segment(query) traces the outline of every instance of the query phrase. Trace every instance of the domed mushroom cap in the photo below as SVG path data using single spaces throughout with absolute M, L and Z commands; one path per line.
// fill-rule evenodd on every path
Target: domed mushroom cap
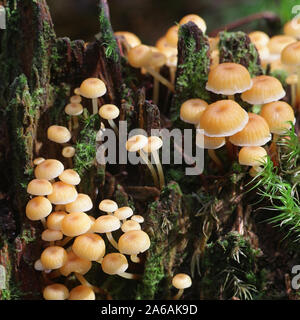
M 104 82 L 101 80 L 97 78 L 88 78 L 82 82 L 79 91 L 80 89 L 80 95 L 84 97 L 90 99 L 94 99 L 103 96 L 106 92 L 107 90 Z
M 45 229 L 42 233 L 41 236 L 42 240 L 45 241 L 51 242 L 54 241 L 62 240 L 63 236 L 62 232 L 58 230 Z
M 126 206 L 122 207 L 118 209 L 114 212 L 114 216 L 118 218 L 119 220 L 123 220 L 128 218 L 132 216 L 133 215 L 133 211 L 130 207 Z
M 284 48 L 281 54 L 281 60 L 283 64 L 293 66 L 299 66 L 300 64 L 300 40 L 289 45 Z
M 118 206 L 116 202 L 112 200 L 108 199 L 105 199 L 101 201 L 99 205 L 99 209 L 104 212 L 110 213 L 115 211 L 118 210 Z
M 129 231 L 137 230 L 141 230 L 141 227 L 139 223 L 133 220 L 128 220 L 124 222 L 121 227 L 121 230 L 125 233 Z
M 180 289 L 184 289 L 188 288 L 192 285 L 192 281 L 189 275 L 183 273 L 179 273 L 174 276 L 172 280 L 172 284 L 175 288 Z
M 27 218 L 34 221 L 41 220 L 41 219 L 46 217 L 50 214 L 52 210 L 52 206 L 50 202 L 47 198 L 41 196 L 37 196 L 30 200 L 29 201 L 26 206 L 26 210 L 25 208 Z
M 248 35 L 251 41 L 252 42 L 253 42 L 257 49 L 262 49 L 260 48 L 266 47 L 270 39 L 268 35 L 264 32 L 260 31 L 254 31 L 250 33 Z
M 239 162 L 241 165 L 254 166 L 259 166 L 263 165 L 266 161 L 267 154 L 266 150 L 262 147 L 257 146 L 255 147 L 242 147 L 239 153 Z
M 51 194 L 53 190 L 52 185 L 48 180 L 44 179 L 32 179 L 34 180 L 30 181 L 27 187 L 27 193 L 32 194 L 30 195 L 42 196 Z
M 201 115 L 202 115 L 203 111 L 207 108 L 208 104 L 207 102 L 201 99 L 189 99 L 182 104 L 180 108 L 180 119 L 185 122 L 188 123 L 195 124 L 199 123 Z
M 44 161 L 46 160 L 42 157 L 37 157 L 39 158 L 35 158 L 33 161 L 33 164 L 36 165 L 38 165 Z
M 287 22 L 284 26 L 284 34 L 295 38 L 300 39 L 300 18 L 295 17 L 290 21 Z
M 65 208 L 67 212 L 86 212 L 92 209 L 93 205 L 91 198 L 87 195 L 82 193 L 79 193 L 75 201 L 72 202 L 67 204 Z
M 144 218 L 140 215 L 133 215 L 131 218 L 131 220 L 138 222 L 140 224 L 144 222 Z
M 148 138 L 146 136 L 142 135 L 136 135 L 129 138 L 126 143 L 126 149 L 130 152 L 135 152 L 139 150 L 140 150 L 146 146 L 148 142 Z
M 151 48 L 145 45 L 142 44 L 130 49 L 128 53 L 128 60 L 129 64 L 135 68 L 140 68 L 148 65 L 149 60 L 150 60 L 152 55 L 152 51 Z
M 141 44 L 141 41 L 134 33 L 126 31 L 118 31 L 113 33 L 115 34 L 113 35 L 118 36 L 123 36 L 127 42 L 130 46 L 130 47 L 134 47 Z
M 96 234 L 84 234 L 77 237 L 76 238 L 72 246 L 72 249 L 77 256 L 83 259 L 85 259 L 91 261 L 99 261 L 105 254 L 105 243 L 101 236 Z
M 285 92 L 279 80 L 275 77 L 262 75 L 263 76 L 258 76 L 252 79 L 253 81 L 253 86 L 248 90 L 242 93 L 241 98 L 245 101 L 253 105 L 258 104 L 262 104 L 271 102 L 276 101 L 281 99 L 285 96 Z
M 56 178 L 57 177 L 64 171 L 64 167 L 62 163 L 59 161 L 55 159 L 48 159 L 41 162 L 43 163 L 38 164 L 34 171 L 36 178 L 41 179 L 51 180 Z
M 81 96 L 79 95 L 74 95 L 70 97 L 70 103 L 80 104 L 80 103 L 82 100 Z
M 264 145 L 271 140 L 271 135 L 270 130 L 268 124 L 264 118 L 256 114 L 252 113 L 248 113 L 249 117 L 249 120 L 246 126 L 239 132 L 229 137 L 229 141 L 233 144 L 237 146 L 260 146 Z
M 52 212 L 47 218 L 47 226 L 49 229 L 54 230 L 61 231 L 61 225 L 62 221 L 67 215 L 67 213 L 63 211 L 59 211 L 55 212 Z
M 102 105 L 99 110 L 99 114 L 103 119 L 112 120 L 118 117 L 120 112 L 118 107 L 112 104 L 104 104 L 106 105 Z
M 72 158 L 75 154 L 76 151 L 74 147 L 70 146 L 67 146 L 63 148 L 62 151 L 62 156 L 66 158 Z
M 271 37 L 270 40 L 267 45 L 271 54 L 275 55 L 279 55 L 286 46 L 296 41 L 296 39 L 290 36 L 284 35 L 278 35 Z
M 92 230 L 97 233 L 107 233 L 112 232 L 118 230 L 121 226 L 120 220 L 116 217 L 112 215 L 105 215 L 98 217 L 94 223 Z
M 96 299 L 95 294 L 92 288 L 88 286 L 84 285 L 80 285 L 74 288 L 70 291 L 69 300 L 94 300 Z
M 155 68 L 160 68 L 164 65 L 166 64 L 167 60 L 167 56 L 162 52 L 158 51 L 154 51 L 152 50 L 151 56 L 148 63 L 148 66 Z M 156 47 L 155 49 L 157 50 Z
M 85 274 L 91 269 L 92 265 L 91 261 L 81 258 L 74 253 L 73 251 L 69 251 L 67 254 L 67 260 L 65 264 L 59 270 L 62 275 L 66 277 L 70 275 L 73 272 L 79 273 L 79 274 L 83 275 Z
M 71 202 L 75 201 L 78 195 L 76 190 L 74 186 L 72 185 L 67 184 L 61 181 L 59 181 L 52 184 L 53 190 L 53 192 L 49 195 L 48 196 L 49 201 L 54 204 L 67 204 Z
M 162 37 L 157 40 L 156 44 L 156 48 L 161 52 L 165 54 L 168 58 L 172 56 L 177 56 L 177 48 L 173 46 L 170 45 L 167 41 L 165 36 Z M 177 66 L 177 63 L 176 64 Z
M 195 14 L 189 14 L 185 16 L 179 21 L 180 26 L 187 23 L 191 21 L 191 22 L 195 23 L 202 32 L 205 33 L 207 28 L 206 24 L 204 20 L 204 19 L 199 16 Z
M 43 265 L 45 269 L 52 269 L 50 270 L 58 269 L 64 265 L 67 261 L 68 258 L 66 250 L 62 247 L 58 246 L 48 246 L 42 253 L 40 258 Z
M 237 93 L 241 93 L 251 88 L 252 84 L 251 77 L 247 69 L 243 66 L 239 64 L 233 63 L 222 63 L 211 69 L 208 75 L 208 80 L 206 84 L 206 90 L 213 92 L 217 94 L 229 95 L 233 95 Z
M 69 214 L 62 220 L 61 225 L 61 230 L 65 236 L 73 237 L 78 236 L 87 232 L 91 229 L 92 222 L 88 215 L 82 212 L 74 212 Z
M 210 149 L 216 149 L 221 148 L 224 144 L 225 146 L 225 137 L 210 137 L 206 136 L 202 133 L 198 131 L 196 135 L 196 144 L 199 148 Z
M 200 128 L 204 130 L 204 135 L 211 137 L 223 137 L 232 135 L 240 131 L 244 128 L 247 123 L 249 118 L 247 113 L 237 102 L 230 100 L 220 100 L 216 102 L 209 105 L 204 111 L 200 119 Z
M 111 253 L 106 255 L 103 259 L 101 264 L 103 272 L 110 275 L 114 275 L 122 273 L 126 271 L 128 267 L 128 262 L 126 258 L 123 254 L 119 253 Z
M 291 126 L 289 122 L 290 120 L 294 125 L 296 120 L 295 117 L 293 108 L 288 104 L 286 102 L 280 101 L 274 101 L 276 102 L 269 103 L 264 105 L 261 110 L 260 115 L 265 119 L 269 126 L 271 132 L 277 134 L 282 134 L 287 130 L 291 128 Z
M 178 38 L 178 34 L 179 26 L 177 25 L 173 25 L 175 26 L 170 27 L 167 31 L 165 36 L 166 40 L 169 44 L 171 46 L 175 47 L 177 46 Z
M 77 185 L 79 184 L 81 180 L 79 175 L 75 170 L 71 169 L 66 169 L 59 175 L 59 179 L 63 182 L 70 185 Z
M 69 130 L 65 127 L 63 126 L 53 125 L 49 127 L 47 131 L 47 135 L 48 139 L 54 142 L 59 143 L 64 143 L 68 142 L 71 138 L 71 134 Z
M 80 103 L 76 103 L 72 102 L 74 103 L 67 104 L 65 108 L 65 113 L 71 116 L 77 116 L 83 113 L 83 107 Z M 81 99 L 81 98 L 79 95 L 78 97 Z
M 149 249 L 151 243 L 150 242 L 149 236 L 144 231 L 140 230 L 136 230 L 132 231 L 129 231 L 125 233 L 119 238 L 118 245 L 119 250 L 121 253 L 131 255 L 135 255 L 143 252 Z
M 162 147 L 163 143 L 162 139 L 156 136 L 150 136 L 149 138 L 148 136 L 148 141 L 147 145 L 143 147 L 143 151 L 147 153 L 150 153 L 154 151 L 158 150 Z
M 62 284 L 52 284 L 47 286 L 46 286 L 43 291 L 43 296 L 45 300 L 64 300 L 68 299 L 69 295 L 69 291 L 67 287 Z

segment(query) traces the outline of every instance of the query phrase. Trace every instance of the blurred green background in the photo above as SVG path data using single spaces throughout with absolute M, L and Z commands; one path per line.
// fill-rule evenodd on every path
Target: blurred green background
M 244 17 L 254 13 L 266 11 L 271 11 L 279 15 L 282 24 L 293 17 L 292 8 L 296 5 L 300 5 L 300 0 L 108 0 L 111 15 L 111 19 L 114 31 L 124 30 L 133 32 L 139 36 L 145 44 L 154 44 L 157 39 L 165 33 L 167 29 L 185 15 L 191 13 L 197 14 L 204 18 L 207 24 L 208 32 Z M 56 31 L 59 36 L 67 36 L 73 39 L 82 39 L 89 42 L 98 31 L 96 0 L 47 0 L 55 26 Z M 256 29 L 267 31 L 270 35 L 280 32 L 280 26 L 268 25 L 263 21 L 259 21 L 247 25 L 240 29 L 246 31 L 250 31 Z

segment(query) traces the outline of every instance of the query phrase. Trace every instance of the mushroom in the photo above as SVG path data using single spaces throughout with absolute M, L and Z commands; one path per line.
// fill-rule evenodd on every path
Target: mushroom
M 182 295 L 184 291 L 184 289 L 188 288 L 192 285 L 192 281 L 189 275 L 183 273 L 179 273 L 174 276 L 172 280 L 172 284 L 175 288 L 179 289 L 178 293 L 173 297 L 173 300 L 179 300 Z
M 118 250 L 118 245 L 114 238 L 113 237 L 112 232 L 117 230 L 120 229 L 121 224 L 119 219 L 116 217 L 112 215 L 104 215 L 102 216 L 101 216 L 96 219 L 92 228 L 92 231 L 96 233 L 105 233 L 109 242 L 111 243 L 114 248 Z
M 67 142 L 71 139 L 71 134 L 69 130 L 65 127 L 63 126 L 53 125 L 49 127 L 47 131 L 47 135 L 48 139 L 54 142 L 58 143 L 63 144 Z
M 91 229 L 92 222 L 87 214 L 83 212 L 73 212 L 68 214 L 62 219 L 61 224 L 61 230 L 63 234 L 70 238 L 78 236 L 87 232 Z
M 189 14 L 185 16 L 179 21 L 180 26 L 187 23 L 191 21 L 191 22 L 195 23 L 202 32 L 203 33 L 205 33 L 207 28 L 206 24 L 204 20 L 204 19 L 199 16 L 195 14 Z
M 111 214 L 117 210 L 118 210 L 118 206 L 116 202 L 112 200 L 108 199 L 103 199 L 99 204 L 99 209 L 102 211 L 108 213 L 106 214 Z
M 122 234 L 118 241 L 118 248 L 120 252 L 121 253 L 125 254 L 130 255 L 130 257 L 132 262 L 139 263 L 140 259 L 137 255 L 144 252 L 149 249 L 151 243 L 148 234 L 141 230 L 135 230 L 126 232 L 123 235 Z
M 142 149 L 147 145 L 148 141 L 147 137 L 143 135 L 136 135 L 129 138 L 126 143 L 126 149 L 130 152 L 138 152 L 141 158 L 148 167 L 152 175 L 154 183 L 155 186 L 159 186 L 159 182 L 158 179 L 157 174 L 152 164 L 148 159 L 148 158 Z
M 114 35 L 118 37 L 119 36 L 124 37 L 126 41 L 127 44 L 126 47 L 127 52 L 132 48 L 136 46 L 141 44 L 141 41 L 134 33 L 126 31 L 118 31 L 114 32 Z
M 167 30 L 167 31 L 165 35 L 166 40 L 169 45 L 173 47 L 177 47 L 178 39 L 178 37 L 179 25 L 175 25 L 171 27 Z
M 91 199 L 87 194 L 79 193 L 75 201 L 72 202 L 67 204 L 65 208 L 67 212 L 86 212 L 92 209 L 93 208 L 93 204 Z
M 53 242 L 60 240 L 64 237 L 63 236 L 62 232 L 57 230 L 46 229 L 42 232 L 41 237 L 43 241 L 45 241 L 50 242 L 50 246 L 51 245 L 55 244 Z
M 28 219 L 34 221 L 41 220 L 41 223 L 42 221 L 44 227 L 46 227 L 46 222 L 45 218 L 50 214 L 52 210 L 52 206 L 50 201 L 46 198 L 42 196 L 37 196 L 30 200 L 29 201 L 26 206 L 25 212 Z
M 108 253 L 103 259 L 101 264 L 103 272 L 110 275 L 117 275 L 127 279 L 138 279 L 139 275 L 126 272 L 125 271 L 127 270 L 128 266 L 128 262 L 126 258 L 123 254 L 119 253 Z
M 34 158 L 33 163 L 34 165 L 38 165 L 44 161 L 46 160 L 42 157 L 39 157 L 35 159 Z
M 178 59 L 176 55 L 172 55 L 174 56 L 169 56 L 167 59 L 166 65 L 168 66 L 170 74 L 170 81 L 174 86 L 175 80 L 177 67 L 178 61 Z
M 93 289 L 93 288 L 87 285 L 79 285 L 71 290 L 70 293 L 68 301 L 69 300 L 94 300 L 96 299 L 94 290 Z
M 102 260 L 102 259 L 105 254 L 106 246 L 105 248 L 105 243 L 101 236 L 97 234 L 93 234 L 89 233 L 88 234 L 84 234 L 76 237 L 73 243 L 72 248 L 73 252 L 79 257 L 86 260 L 91 261 L 98 261 Z
M 76 151 L 74 147 L 70 146 L 67 146 L 62 149 L 62 156 L 68 159 L 69 163 L 69 166 L 72 167 L 73 167 L 72 157 L 74 157 Z
M 140 224 L 144 222 L 144 218 L 140 215 L 133 215 L 131 218 L 131 220 L 138 222 Z
M 46 224 L 48 229 L 54 230 L 61 231 L 61 225 L 62 221 L 67 215 L 67 213 L 63 211 L 59 211 L 55 212 L 52 212 L 47 218 Z
M 67 260 L 65 264 L 59 269 L 60 274 L 66 277 L 67 277 L 72 273 L 79 274 L 83 276 L 84 275 L 91 269 L 92 265 L 91 261 L 80 257 L 73 252 L 74 251 L 71 251 L 67 252 Z M 80 279 L 82 279 L 81 276 Z
M 82 100 L 81 96 L 79 95 L 74 95 L 70 97 L 70 103 L 80 104 Z
M 150 47 L 149 47 L 145 45 L 139 45 L 131 49 L 128 53 L 128 61 L 131 66 L 135 68 L 142 68 L 142 67 L 150 74 L 164 85 L 168 87 L 173 93 L 174 91 L 174 86 L 168 80 L 163 77 L 151 67 L 149 67 L 149 63 L 151 59 L 153 52 Z
M 45 300 L 64 300 L 68 299 L 69 295 L 69 291 L 67 287 L 66 286 L 62 284 L 55 283 L 46 286 L 43 291 L 43 296 Z
M 239 153 L 238 160 L 239 158 L 239 164 L 253 167 L 252 174 L 255 169 L 256 174 L 260 170 L 260 166 L 265 164 L 266 162 L 267 153 L 265 149 L 263 147 L 257 146 L 253 146 L 249 147 L 242 147 Z
M 271 37 L 267 45 L 269 50 L 270 54 L 269 58 L 268 63 L 270 63 L 277 60 L 280 60 L 280 56 L 283 49 L 288 45 L 296 41 L 296 39 L 290 36 L 284 35 L 277 35 L 272 37 Z
M 247 69 L 242 65 L 235 63 L 231 63 L 228 62 L 219 64 L 210 70 L 208 76 L 208 80 L 206 84 L 206 90 L 210 91 L 217 94 L 227 95 L 229 99 L 234 100 L 234 94 L 244 92 L 252 87 L 252 82 L 251 77 Z
M 200 122 L 200 118 L 205 109 L 207 108 L 208 104 L 207 102 L 201 99 L 190 99 L 188 100 L 187 100 L 181 105 L 180 110 L 180 119 L 185 122 L 188 123 L 196 125 Z
M 141 230 L 141 227 L 139 223 L 133 220 L 128 220 L 126 221 L 122 224 L 121 229 L 124 233 L 129 231 L 136 230 Z
M 61 268 L 67 261 L 68 257 L 66 250 L 63 247 L 59 246 L 50 246 L 43 250 L 40 258 L 41 262 L 45 269 L 50 269 L 52 270 Z
M 155 164 L 157 168 L 160 182 L 159 186 L 161 190 L 164 186 L 165 182 L 164 175 L 161 163 L 159 157 L 158 150 L 162 147 L 163 143 L 163 142 L 159 137 L 155 136 L 150 136 L 148 139 L 148 143 L 144 146 L 142 150 L 146 153 L 148 153 L 152 154 L 154 161 Z
M 77 129 L 79 125 L 78 120 L 78 116 L 82 114 L 83 112 L 83 106 L 79 103 L 72 102 L 72 103 L 67 104 L 65 108 L 65 113 L 70 116 L 72 117 L 74 125 L 73 126 L 74 129 Z M 72 128 L 71 123 L 69 123 L 69 129 L 71 132 Z
M 298 15 L 291 20 L 286 23 L 285 22 L 284 29 L 284 34 L 295 38 L 299 40 L 300 40 L 300 19 Z
M 127 218 L 131 217 L 133 215 L 133 211 L 130 207 L 126 206 L 119 208 L 114 212 L 114 216 L 116 217 L 124 223 L 125 222 Z
M 268 35 L 264 32 L 260 31 L 252 31 L 254 32 L 250 32 L 248 35 L 251 41 L 255 45 L 257 49 L 262 49 L 260 48 L 266 47 L 270 39 Z
M 59 175 L 59 179 L 63 182 L 70 185 L 77 185 L 79 184 L 81 180 L 79 175 L 75 170 L 71 169 L 66 169 Z
M 27 186 L 27 193 L 37 196 L 43 196 L 51 194 L 53 192 L 53 188 L 51 183 L 48 180 L 44 179 L 32 179 Z
M 64 168 L 63 164 L 59 161 L 55 159 L 49 159 L 45 160 L 36 166 L 34 173 L 36 178 L 41 179 L 52 180 L 56 178 L 64 171 Z
M 97 78 L 88 78 L 82 82 L 79 91 L 80 91 L 80 95 L 86 98 L 91 99 L 92 99 L 93 109 L 93 114 L 97 114 L 98 112 L 98 101 L 97 99 L 105 94 L 107 90 L 105 85 L 103 81 Z
M 171 46 L 167 41 L 165 36 L 164 36 L 160 38 L 159 38 L 156 43 L 155 45 L 158 50 L 166 55 L 167 57 L 168 58 L 172 56 L 178 57 L 177 56 L 177 47 Z
M 101 118 L 106 119 L 111 127 L 112 127 L 116 134 L 117 136 L 119 133 L 118 128 L 113 120 L 114 119 L 116 119 L 119 115 L 120 112 L 118 107 L 112 104 L 104 104 L 106 105 L 102 105 L 99 110 L 99 116 L 100 114 Z
M 57 181 L 59 182 L 55 182 L 52 184 L 53 190 L 53 192 L 47 196 L 49 201 L 53 204 L 62 204 L 64 205 L 74 201 L 77 198 L 78 194 L 74 186 L 63 182 L 61 181 Z

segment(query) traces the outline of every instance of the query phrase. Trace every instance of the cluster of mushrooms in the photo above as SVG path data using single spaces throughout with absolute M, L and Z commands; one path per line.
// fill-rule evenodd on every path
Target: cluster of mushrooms
M 108 199 L 102 200 L 99 205 L 99 209 L 103 214 L 96 218 L 86 213 L 93 209 L 93 203 L 89 195 L 77 192 L 76 187 L 80 184 L 81 178 L 73 168 L 72 158 L 76 151 L 74 147 L 68 144 L 72 136 L 72 130 L 78 129 L 78 116 L 83 113 L 82 96 L 93 100 L 93 114 L 99 113 L 102 119 L 106 120 L 118 135 L 118 129 L 113 120 L 119 116 L 119 110 L 116 106 L 108 104 L 100 106 L 99 111 L 97 98 L 105 94 L 106 88 L 103 81 L 94 77 L 84 80 L 80 87 L 75 89 L 75 94 L 66 106 L 65 111 L 70 117 L 68 128 L 56 125 L 50 126 L 47 131 L 47 136 L 49 140 L 62 145 L 62 156 L 68 159 L 69 169 L 65 168 L 62 162 L 56 159 L 45 159 L 41 157 L 35 159 L 34 179 L 28 183 L 27 192 L 31 197 L 26 206 L 26 217 L 33 221 L 41 221 L 44 227 L 41 237 L 47 244 L 40 257 L 34 264 L 35 270 L 42 272 L 48 283 L 43 290 L 43 297 L 47 300 L 96 300 L 96 293 L 106 294 L 110 298 L 109 294 L 104 290 L 89 283 L 84 276 L 91 268 L 93 262 L 99 263 L 103 272 L 109 275 L 116 275 L 128 279 L 140 279 L 141 275 L 127 272 L 129 265 L 126 255 L 130 256 L 130 262 L 135 263 L 140 263 L 139 255 L 150 248 L 150 239 L 147 233 L 141 230 L 141 224 L 145 221 L 141 215 L 136 215 L 130 207 L 119 207 L 115 201 Z M 146 137 L 142 135 L 130 137 L 126 144 L 127 151 L 138 152 L 150 168 L 155 184 L 159 187 L 164 186 L 164 179 L 157 151 L 162 145 L 161 139 L 157 137 Z M 173 285 L 180 290 L 173 299 L 179 299 L 184 289 L 191 285 L 191 280 L 189 276 L 184 274 L 177 274 L 173 280 Z M 80 284 L 69 291 L 66 285 L 52 280 L 66 276 L 75 275 Z M 152 154 L 158 167 L 159 179 L 152 164 L 148 159 L 147 154 Z M 104 235 L 115 252 L 107 252 L 108 246 L 101 235 Z M 117 231 L 121 234 L 117 242 L 112 233 Z M 99 133 L 106 129 L 102 122 Z

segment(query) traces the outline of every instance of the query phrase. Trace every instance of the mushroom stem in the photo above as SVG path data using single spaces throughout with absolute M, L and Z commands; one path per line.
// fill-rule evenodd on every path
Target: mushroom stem
M 92 100 L 93 110 L 93 114 L 97 114 L 98 112 L 98 99 L 97 98 L 93 98 Z
M 173 300 L 179 300 L 181 297 L 184 291 L 184 289 L 179 289 L 178 293 L 173 297 Z
M 158 104 L 159 96 L 159 82 L 157 78 L 155 77 L 154 76 L 153 92 L 153 101 L 156 106 Z M 158 73 L 159 73 L 159 69 L 153 69 Z
M 176 67 L 172 66 L 173 67 L 169 67 L 170 77 L 170 81 L 174 86 L 175 81 L 176 69 Z
M 44 229 L 47 229 L 47 225 L 46 220 L 45 218 L 42 218 L 41 221 L 43 225 Z
M 116 134 L 117 135 L 119 135 L 119 131 L 118 128 L 113 120 L 109 119 L 108 118 L 108 122 L 111 127 L 112 127 Z
M 153 166 L 146 155 L 142 150 L 139 150 L 139 153 L 142 159 L 148 167 L 152 175 L 154 183 L 155 186 L 159 187 L 159 183 L 158 179 L 157 174 Z
M 148 73 L 152 75 L 155 78 L 164 85 L 168 87 L 170 90 L 170 91 L 174 92 L 174 85 L 162 76 L 156 71 L 152 68 L 147 66 L 148 67 L 144 67 Z
M 297 73 L 298 79 L 297 83 L 296 98 L 296 104 L 299 111 L 300 109 L 300 66 L 298 66 L 297 69 Z
M 70 237 L 68 236 L 66 237 L 62 240 L 59 242 L 57 242 L 57 246 L 58 245 L 62 247 L 66 245 L 67 243 L 73 239 L 73 237 Z
M 91 284 L 86 280 L 84 276 L 78 273 L 74 272 L 75 275 L 77 279 L 81 284 L 82 285 L 88 286 L 88 287 L 92 288 L 95 293 L 100 293 L 104 294 L 108 293 L 106 291 Z
M 228 95 L 228 99 L 235 101 L 234 95 Z
M 125 272 L 118 274 L 118 275 L 124 278 L 129 279 L 137 280 L 141 278 L 141 276 L 137 274 L 127 273 L 129 272 Z
M 107 238 L 114 248 L 118 250 L 118 245 L 114 238 L 113 237 L 111 232 L 107 232 L 106 234 Z
M 154 161 L 157 167 L 160 183 L 160 189 L 162 189 L 164 187 L 165 183 L 164 175 L 161 163 L 159 157 L 158 151 L 156 150 L 155 149 L 152 153 L 153 155 Z
M 208 154 L 210 157 L 215 163 L 219 168 L 223 170 L 223 165 L 221 161 L 216 154 L 214 149 L 208 149 Z
M 136 254 L 134 255 L 130 255 L 130 258 L 132 262 L 136 263 L 140 263 L 140 259 Z
M 73 116 L 73 129 L 77 129 L 79 127 L 78 116 Z
M 277 151 L 277 141 L 279 137 L 279 135 L 274 133 L 273 136 L 272 142 L 269 149 L 271 158 L 274 161 L 276 159 Z

